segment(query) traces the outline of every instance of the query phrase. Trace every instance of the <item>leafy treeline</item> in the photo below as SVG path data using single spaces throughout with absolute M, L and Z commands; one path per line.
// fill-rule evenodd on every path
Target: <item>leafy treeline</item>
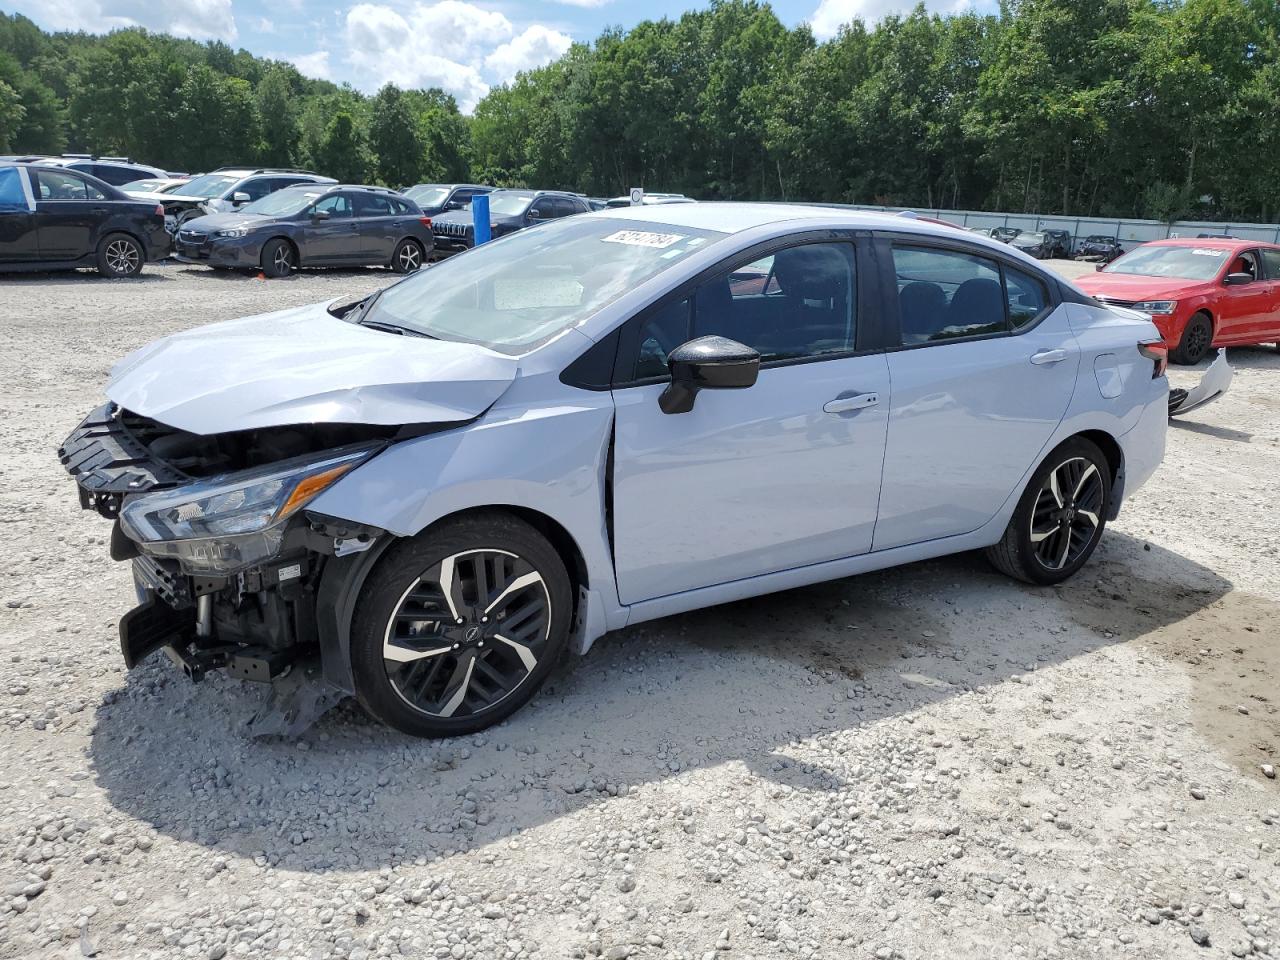
M 293 67 L 229 49 L 127 30 L 104 37 L 42 33 L 23 17 L 0 18 L 0 149 L 121 151 L 163 165 L 194 170 L 243 159 L 307 165 L 345 179 L 378 179 L 390 183 L 459 178 L 616 194 L 635 184 L 707 198 L 824 200 L 1172 219 L 1193 214 L 1263 222 L 1280 216 L 1280 4 L 1273 0 L 1004 0 L 999 15 L 929 15 L 922 9 L 869 26 L 855 20 L 829 42 L 817 43 L 807 27 L 788 29 L 765 3 L 715 0 L 706 9 L 601 35 L 593 44 L 575 44 L 561 59 L 489 92 L 470 117 L 461 117 L 452 98 L 438 90 L 402 92 L 388 85 L 374 97 L 301 76 Z

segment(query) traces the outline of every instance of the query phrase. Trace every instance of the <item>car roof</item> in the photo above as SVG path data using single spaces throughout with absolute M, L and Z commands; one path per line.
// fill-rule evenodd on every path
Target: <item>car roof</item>
M 952 237 L 965 232 L 963 227 L 949 224 L 933 223 L 918 217 L 862 210 L 835 205 L 752 202 L 704 201 L 692 203 L 658 204 L 630 207 L 621 207 L 592 212 L 588 216 L 638 220 L 657 224 L 734 233 L 775 223 L 788 222 L 803 224 L 805 220 L 828 221 L 837 220 L 853 229 L 907 229 L 917 232 L 921 230 L 941 236 Z

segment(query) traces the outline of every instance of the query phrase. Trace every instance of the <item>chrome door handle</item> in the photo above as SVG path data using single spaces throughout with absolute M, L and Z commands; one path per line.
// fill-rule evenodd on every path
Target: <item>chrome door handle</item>
M 1040 365 L 1054 364 L 1065 360 L 1067 356 L 1066 350 L 1059 348 L 1057 349 L 1043 350 L 1033 354 L 1030 358 L 1031 364 Z
M 824 404 L 823 411 L 830 414 L 838 414 L 858 410 L 877 405 L 880 399 L 878 393 L 869 392 L 855 394 L 834 399 Z

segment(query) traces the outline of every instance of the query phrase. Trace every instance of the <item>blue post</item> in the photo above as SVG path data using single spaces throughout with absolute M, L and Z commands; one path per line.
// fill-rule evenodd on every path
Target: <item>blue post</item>
M 471 204 L 473 219 L 475 246 L 487 242 L 491 239 L 491 232 L 489 198 L 487 194 L 477 193 L 472 197 Z

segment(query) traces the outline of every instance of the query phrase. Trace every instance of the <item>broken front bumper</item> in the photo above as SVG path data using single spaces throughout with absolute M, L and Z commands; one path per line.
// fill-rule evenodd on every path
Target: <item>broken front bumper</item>
M 1233 379 L 1233 370 L 1228 363 L 1225 348 L 1220 348 L 1216 358 L 1207 369 L 1199 384 L 1189 390 L 1180 388 L 1170 389 L 1169 400 L 1169 416 L 1182 415 L 1209 404 L 1225 394 Z

